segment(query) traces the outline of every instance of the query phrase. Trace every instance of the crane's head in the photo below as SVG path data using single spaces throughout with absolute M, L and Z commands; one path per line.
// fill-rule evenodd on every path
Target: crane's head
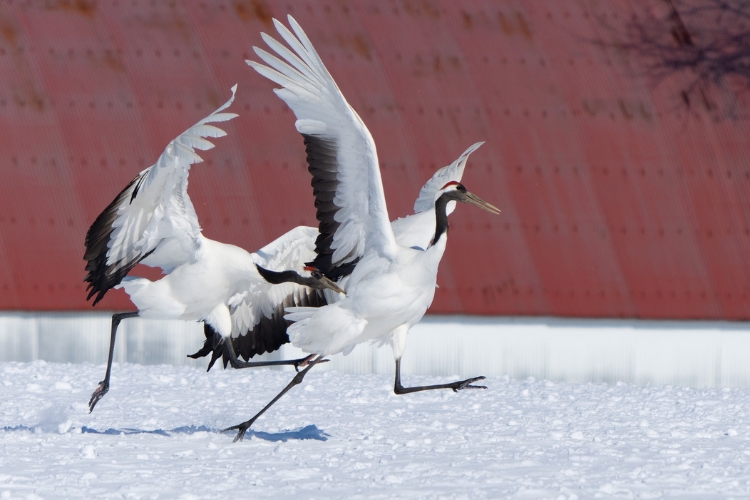
M 344 290 L 314 267 L 310 266 L 306 266 L 299 272 L 292 270 L 283 271 L 279 272 L 266 269 L 256 264 L 256 268 L 263 279 L 272 284 L 278 284 L 286 282 L 292 282 L 315 289 L 323 289 L 327 288 L 339 293 L 345 294 Z
M 450 181 L 443 186 L 440 190 L 440 195 L 438 199 L 444 199 L 446 203 L 450 201 L 456 201 L 477 206 L 491 213 L 496 214 L 500 213 L 499 209 L 470 192 L 460 183 L 455 181 Z
M 327 288 L 342 294 L 346 292 L 333 281 L 327 277 L 320 271 L 316 268 L 312 266 L 305 266 L 300 274 L 304 282 L 303 284 L 316 289 L 322 289 Z

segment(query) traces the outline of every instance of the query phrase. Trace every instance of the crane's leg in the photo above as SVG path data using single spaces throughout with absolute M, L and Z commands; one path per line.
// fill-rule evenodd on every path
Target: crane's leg
M 451 383 L 425 386 L 407 387 L 403 387 L 401 383 L 400 372 L 400 358 L 396 360 L 394 392 L 399 395 L 428 390 L 443 389 L 451 389 L 455 392 L 465 389 L 485 389 L 488 387 L 471 385 L 474 382 L 485 379 L 485 377 L 481 376 Z
M 290 365 L 294 366 L 296 371 L 307 365 L 314 355 L 311 355 L 304 358 L 293 360 L 285 360 L 262 362 L 242 362 L 237 356 L 233 348 L 231 341 L 226 339 L 213 329 L 208 323 L 204 323 L 204 334 L 206 338 L 204 345 L 200 350 L 193 354 L 187 356 L 193 359 L 196 359 L 212 354 L 207 370 L 209 372 L 217 359 L 222 358 L 226 369 L 227 364 L 231 363 L 233 368 L 239 369 L 244 368 L 267 366 Z
M 403 324 L 393 330 L 390 342 L 394 355 L 396 366 L 395 373 L 394 392 L 398 395 L 428 390 L 443 389 L 451 389 L 455 392 L 465 389 L 487 389 L 483 386 L 478 386 L 470 385 L 474 382 L 485 379 L 484 376 L 477 377 L 452 383 L 426 386 L 408 387 L 403 387 L 401 383 L 400 368 L 401 358 L 405 349 L 408 330 L 408 325 Z
M 129 312 L 125 313 L 117 313 L 112 316 L 111 331 L 111 335 L 107 368 L 104 380 L 100 381 L 99 385 L 96 390 L 92 393 L 89 403 L 90 412 L 92 412 L 95 406 L 102 397 L 108 392 L 115 343 L 117 329 L 121 320 L 138 316 L 138 312 Z
M 247 362 L 239 360 L 236 355 L 230 341 L 224 340 L 224 352 L 228 355 L 231 366 L 236 369 L 268 366 L 293 365 L 299 374 L 299 367 L 308 366 L 315 355 L 313 354 L 306 357 L 294 360 L 256 361 L 258 362 Z M 319 362 L 326 362 L 329 360 L 322 360 Z
M 321 359 L 323 356 L 319 356 L 315 359 L 311 360 L 305 369 L 297 373 L 290 383 L 274 398 L 268 404 L 249 420 L 238 425 L 222 430 L 222 432 L 226 432 L 236 430 L 238 431 L 237 435 L 234 439 L 233 442 L 243 439 L 246 432 L 254 422 L 287 392 L 296 385 L 300 384 L 309 370 L 318 363 L 325 361 Z

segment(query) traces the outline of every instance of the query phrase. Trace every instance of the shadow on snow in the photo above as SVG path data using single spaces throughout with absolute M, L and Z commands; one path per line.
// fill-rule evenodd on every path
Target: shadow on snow
M 246 437 L 253 437 L 272 442 L 286 442 L 290 440 L 311 440 L 326 441 L 330 435 L 321 430 L 314 425 L 309 425 L 302 428 L 295 430 L 272 433 L 259 431 L 255 431 L 251 429 L 247 431 Z M 159 429 L 151 430 L 146 430 L 130 428 L 117 429 L 111 428 L 102 431 L 86 426 L 81 426 L 81 433 L 88 434 L 113 435 L 152 434 L 169 437 L 181 434 L 188 435 L 200 432 L 221 432 L 204 426 L 183 426 L 168 430 Z M 8 432 L 23 431 L 34 432 L 43 431 L 40 426 L 31 426 L 20 425 L 18 426 L 7 426 L 2 428 L 2 432 Z

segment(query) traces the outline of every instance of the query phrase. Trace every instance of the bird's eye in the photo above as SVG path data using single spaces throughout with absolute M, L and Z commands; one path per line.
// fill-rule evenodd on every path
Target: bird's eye
M 466 192 L 466 188 L 461 184 L 459 184 L 456 189 L 459 191 L 464 192 Z
M 318 279 L 322 278 L 322 274 L 321 272 L 316 270 L 311 273 L 311 276 L 316 279 Z

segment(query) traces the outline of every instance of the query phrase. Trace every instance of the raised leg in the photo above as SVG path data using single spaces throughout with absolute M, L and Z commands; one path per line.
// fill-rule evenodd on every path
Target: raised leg
M 138 316 L 138 312 L 128 312 L 126 313 L 117 313 L 112 316 L 111 331 L 111 336 L 109 349 L 108 362 L 104 380 L 100 381 L 99 385 L 96 390 L 92 393 L 89 403 L 90 412 L 92 412 L 95 406 L 102 397 L 108 392 L 115 342 L 117 329 L 121 320 Z
M 207 369 L 208 372 L 219 358 L 223 358 L 224 367 L 231 363 L 232 367 L 238 369 L 244 368 L 268 366 L 289 365 L 294 366 L 296 371 L 307 365 L 314 355 L 299 359 L 262 362 L 242 362 L 237 356 L 232 346 L 232 342 L 225 339 L 208 324 L 204 322 L 204 332 L 206 339 L 202 348 L 194 354 L 186 355 L 191 358 L 196 359 L 206 356 L 210 353 L 212 356 Z M 326 362 L 329 360 L 323 360 L 320 362 Z
M 235 430 L 239 431 L 233 441 L 235 442 L 243 439 L 248 428 L 267 410 L 294 386 L 300 384 L 308 371 L 314 366 L 320 362 L 326 361 L 321 359 L 321 355 L 315 359 L 311 360 L 306 368 L 300 372 L 298 372 L 289 384 L 274 398 L 268 404 L 249 420 L 240 424 L 223 430 L 222 432 L 226 432 Z
M 293 360 L 260 361 L 256 362 L 246 362 L 238 359 L 230 342 L 225 339 L 224 342 L 224 349 L 229 358 L 229 362 L 233 368 L 237 369 L 268 366 L 293 365 L 299 374 L 299 368 L 302 367 L 307 366 L 315 355 L 310 355 L 304 358 Z M 318 362 L 326 362 L 329 360 L 321 360 Z
M 394 392 L 399 395 L 404 394 L 428 390 L 443 389 L 451 389 L 455 392 L 465 389 L 485 389 L 488 387 L 469 385 L 475 382 L 486 378 L 483 376 L 477 377 L 451 383 L 426 386 L 404 387 L 401 384 L 400 369 L 400 358 L 396 360 Z

